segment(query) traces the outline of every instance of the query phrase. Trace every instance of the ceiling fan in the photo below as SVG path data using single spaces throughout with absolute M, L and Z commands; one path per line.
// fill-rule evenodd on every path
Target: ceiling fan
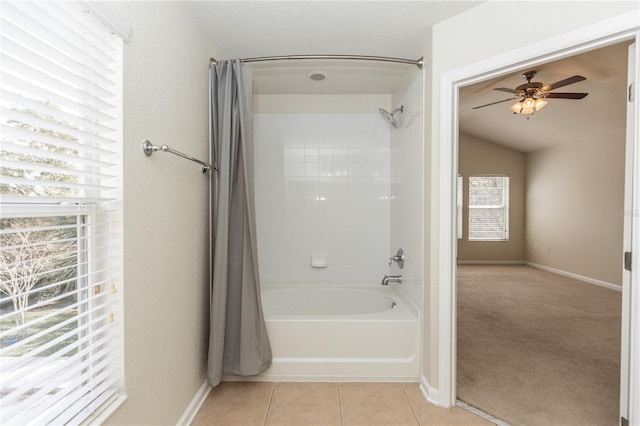
M 474 107 L 471 109 L 477 109 L 500 103 L 518 99 L 516 103 L 509 108 L 516 114 L 531 114 L 543 108 L 547 103 L 546 99 L 550 99 L 554 98 L 561 99 L 582 99 L 588 95 L 588 93 L 558 92 L 551 92 L 552 90 L 582 81 L 587 79 L 585 77 L 577 75 L 546 85 L 540 82 L 531 82 L 538 71 L 529 71 L 522 74 L 522 77 L 528 82 L 513 89 L 501 87 L 493 90 L 511 93 L 516 96 L 510 98 Z

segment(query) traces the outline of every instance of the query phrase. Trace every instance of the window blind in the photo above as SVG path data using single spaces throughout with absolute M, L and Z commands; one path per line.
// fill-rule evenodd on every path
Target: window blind
M 121 234 L 121 66 L 122 41 L 96 20 L 95 13 L 75 2 L 3 2 L 0 28 L 0 143 L 0 370 L 0 424 L 78 424 L 122 391 L 121 281 L 122 259 Z
M 468 236 L 469 240 L 508 240 L 509 176 L 469 176 L 469 225 Z

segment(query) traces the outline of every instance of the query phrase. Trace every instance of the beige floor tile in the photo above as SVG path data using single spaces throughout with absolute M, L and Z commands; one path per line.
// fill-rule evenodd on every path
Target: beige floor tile
M 241 426 L 263 426 L 274 384 L 265 382 L 223 382 L 212 390 L 193 422 L 193 426 Z
M 339 385 L 342 420 L 344 426 L 380 426 L 385 425 L 399 426 L 418 425 L 409 403 L 403 391 L 402 384 L 398 383 L 342 383 Z
M 276 383 L 274 389 L 267 418 L 266 425 L 273 426 L 341 426 L 337 383 Z
M 448 425 L 465 426 L 493 426 L 493 423 L 457 406 L 450 409 L 438 407 L 428 402 L 424 397 L 417 383 L 406 383 L 402 385 L 411 404 L 421 426 L 433 425 L 442 426 Z

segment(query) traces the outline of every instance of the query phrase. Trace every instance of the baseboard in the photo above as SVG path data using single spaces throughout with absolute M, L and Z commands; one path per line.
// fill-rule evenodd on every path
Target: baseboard
M 212 388 L 206 380 L 199 389 L 181 417 L 177 422 L 177 426 L 186 426 L 191 425 L 195 417 L 208 395 Z
M 517 260 L 510 261 L 508 260 L 471 260 L 467 261 L 463 260 L 460 260 L 456 262 L 459 265 L 523 265 L 527 263 L 525 261 Z
M 420 389 L 423 395 L 427 401 L 437 406 L 442 406 L 439 401 L 439 390 L 431 386 L 425 376 L 421 374 L 420 381 Z
M 619 285 L 595 279 L 565 271 L 555 268 L 537 264 L 532 262 L 524 261 L 490 261 L 457 261 L 457 265 L 526 265 L 535 268 L 582 281 L 586 283 L 592 284 L 618 291 L 622 291 L 622 287 Z
M 603 287 L 613 290 L 622 291 L 622 287 L 619 285 L 583 276 L 551 267 L 546 266 L 537 264 L 530 262 L 525 262 L 526 265 L 536 269 L 545 270 L 545 271 L 575 279 L 591 284 L 597 285 Z

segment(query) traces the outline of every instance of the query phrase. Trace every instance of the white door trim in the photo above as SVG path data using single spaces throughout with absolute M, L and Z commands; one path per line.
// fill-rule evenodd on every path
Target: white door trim
M 622 340 L 621 355 L 621 384 L 620 412 L 629 420 L 629 424 L 640 424 L 640 287 L 640 271 L 638 258 L 640 226 L 640 201 L 637 196 L 640 183 L 640 120 L 638 116 L 640 111 L 640 91 L 638 87 L 640 72 L 638 64 L 640 57 L 640 37 L 636 36 L 635 43 L 629 47 L 628 70 L 627 136 L 625 179 L 625 204 L 624 219 L 625 225 L 624 250 L 632 253 L 632 267 L 630 272 L 624 270 L 623 279 Z
M 439 243 L 440 266 L 438 274 L 438 405 L 451 408 L 456 402 L 456 320 L 455 316 L 456 296 L 456 249 L 455 193 L 458 164 L 458 88 L 539 64 L 567 57 L 622 41 L 635 39 L 636 43 L 640 42 L 638 19 L 636 13 L 630 13 L 592 25 L 476 63 L 442 74 L 440 81 L 440 91 L 439 210 Z M 633 299 L 631 317 L 638 319 L 640 304 L 637 293 Z M 638 260 L 639 242 L 635 241 L 634 259 Z M 631 359 L 637 365 L 630 373 L 638 375 L 638 359 Z M 637 358 L 640 341 L 631 347 Z M 640 388 L 636 377 L 635 395 L 640 396 Z M 635 169 L 636 183 L 639 165 L 636 153 Z M 639 287 L 638 272 L 634 272 L 634 284 Z M 636 152 L 640 150 L 636 132 Z M 637 212 L 638 199 L 633 201 Z M 637 213 L 634 222 L 638 223 Z M 639 416 L 634 420 L 640 422 Z

